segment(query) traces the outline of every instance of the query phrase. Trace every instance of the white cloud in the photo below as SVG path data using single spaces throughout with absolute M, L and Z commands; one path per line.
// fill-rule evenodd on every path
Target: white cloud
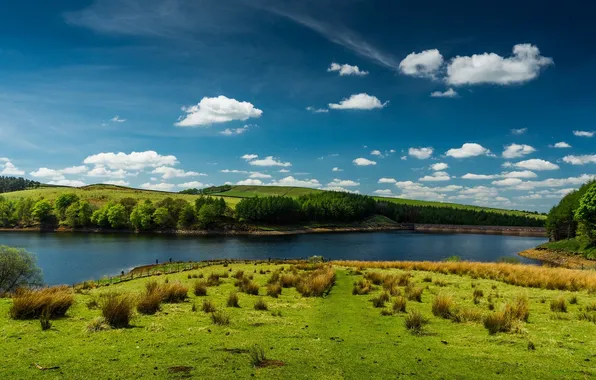
M 284 178 L 277 181 L 273 181 L 270 185 L 279 186 L 305 187 L 316 188 L 321 186 L 318 180 L 314 179 L 300 180 L 297 179 L 292 176 L 289 176 Z
M 549 145 L 549 147 L 554 148 L 571 148 L 571 145 L 567 143 L 562 141 L 563 142 L 558 142 L 553 145 Z
M 251 172 L 249 178 L 256 178 L 265 179 L 272 178 L 272 176 L 268 174 L 257 172 Z
M 493 53 L 475 54 L 471 56 L 457 56 L 450 61 L 447 67 L 447 75 L 446 79 L 447 83 L 454 85 L 470 85 L 487 83 L 505 85 L 521 83 L 534 79 L 538 76 L 542 68 L 553 64 L 553 59 L 541 56 L 539 50 L 536 46 L 529 44 L 518 44 L 513 47 L 513 56 L 505 58 Z
M 258 118 L 262 115 L 263 111 L 254 107 L 254 105 L 248 102 L 242 102 L 220 95 L 221 96 L 211 98 L 207 97 L 202 98 L 197 105 L 181 108 L 187 114 L 174 124 L 177 126 L 184 127 L 195 127 L 208 126 L 215 123 L 223 123 L 235 120 L 245 121 L 250 118 Z
M 322 108 L 316 108 L 311 106 L 307 106 L 309 107 L 306 107 L 306 110 L 313 113 L 328 113 L 329 111 L 328 109 Z
M 258 155 L 254 154 L 246 154 L 241 157 L 241 158 L 248 161 L 258 158 Z
M 596 163 L 596 154 L 592 154 L 594 155 L 581 155 L 577 156 L 573 155 L 570 155 L 563 157 L 563 161 L 570 164 L 575 165 L 584 165 L 590 163 Z
M 380 178 L 377 183 L 396 183 L 397 181 L 395 179 L 391 178 Z
M 358 94 L 354 94 L 349 97 L 344 99 L 337 104 L 331 103 L 328 105 L 330 109 L 346 109 L 365 110 L 369 110 L 381 108 L 385 107 L 389 102 L 382 103 L 377 97 L 369 95 L 365 93 L 360 93 Z
M 490 151 L 479 144 L 475 143 L 464 143 L 461 148 L 453 148 L 448 150 L 445 154 L 452 157 L 457 158 L 466 158 L 484 155 L 491 155 Z
M 526 133 L 528 129 L 529 128 L 522 128 L 518 129 L 511 129 L 511 133 L 514 135 L 521 135 Z
M 118 115 L 114 116 L 114 117 L 110 119 L 110 121 L 115 122 L 122 123 L 126 121 L 126 119 L 123 119 L 121 118 Z
M 330 67 L 326 70 L 329 72 L 339 72 L 340 76 L 350 75 L 359 76 L 363 76 L 368 75 L 368 71 L 360 70 L 358 66 L 354 66 L 346 64 L 331 63 Z
M 282 173 L 288 173 L 291 171 L 287 169 L 281 169 L 277 172 Z
M 537 174 L 531 171 L 527 170 L 523 171 L 518 171 L 506 172 L 502 173 L 502 176 L 506 178 L 536 178 Z
M 443 98 L 454 98 L 458 96 L 458 94 L 453 88 L 449 88 L 449 89 L 443 92 L 439 91 L 436 91 L 432 92 L 430 96 L 432 97 Z
M 42 167 L 35 171 L 30 172 L 29 174 L 34 177 L 39 178 L 49 178 L 53 180 L 54 181 L 64 180 L 65 179 L 63 174 L 58 170 L 51 169 L 44 167 Z
M 373 192 L 374 194 L 390 196 L 391 195 L 393 195 L 392 191 L 389 189 L 378 189 Z
M 431 174 L 432 175 L 427 175 L 421 178 L 419 178 L 419 181 L 425 182 L 432 181 L 448 181 L 450 180 L 450 176 L 446 172 L 440 171 L 438 171 Z
M 181 183 L 183 184 L 178 184 L 177 187 L 187 189 L 193 188 L 197 188 L 197 189 L 206 187 L 209 186 L 198 181 L 190 181 L 192 182 Z
M 167 191 L 172 191 L 176 186 L 177 185 L 161 182 L 163 183 L 155 183 L 157 184 L 149 183 L 145 183 L 140 185 L 141 188 L 150 190 Z
M 493 179 L 498 177 L 498 175 L 493 175 L 477 174 L 467 173 L 461 177 L 462 179 L 479 180 L 484 180 Z
M 126 171 L 122 169 L 112 170 L 107 169 L 104 167 L 98 166 L 90 170 L 86 175 L 89 177 L 98 177 L 119 178 L 123 178 L 127 175 Z
M 126 187 L 130 185 L 130 183 L 126 181 L 122 180 L 110 180 L 108 181 L 104 181 L 101 183 L 106 184 L 119 186 L 123 186 Z
M 237 128 L 233 129 L 228 128 L 223 131 L 220 132 L 220 134 L 227 136 L 238 135 L 243 133 L 247 131 L 250 127 L 250 125 L 245 125 L 241 128 Z
M 322 190 L 333 191 L 341 192 L 356 193 L 361 193 L 357 190 L 355 190 L 347 189 L 342 187 L 336 186 L 329 186 L 331 187 L 326 187 L 322 188 Z
M 328 187 L 353 187 L 361 185 L 359 184 L 361 183 L 351 180 L 343 180 L 335 178 L 333 181 L 327 184 Z
M 336 172 L 341 172 L 344 170 L 337 167 L 335 167 L 331 169 L 333 170 L 331 171 Z
M 376 165 L 376 162 L 365 158 L 357 158 L 353 160 L 353 163 L 358 166 L 365 166 Z
M 0 168 L 2 168 L 1 172 L 0 170 L 0 175 L 8 176 L 12 176 L 15 175 L 20 176 L 25 174 L 25 172 L 16 167 L 12 162 L 7 159 L 0 160 L 5 162 L 4 164 L 0 164 Z
M 434 151 L 432 147 L 426 147 L 416 148 L 410 147 L 408 151 L 409 155 L 418 159 L 427 159 L 431 157 Z
M 127 154 L 122 152 L 116 153 L 111 152 L 107 153 L 101 153 L 87 157 L 82 163 L 107 167 L 111 169 L 141 170 L 147 167 L 172 166 L 178 163 L 178 161 L 176 157 L 172 155 L 163 156 L 154 151 L 146 151 L 142 152 L 134 152 Z
M 520 184 L 515 187 L 516 190 L 531 190 L 538 187 L 560 187 L 570 185 L 578 186 L 583 184 L 591 180 L 596 179 L 596 175 L 592 174 L 583 174 L 577 177 L 559 178 L 551 178 L 540 181 L 527 181 Z
M 444 163 L 435 163 L 430 166 L 432 170 L 437 171 L 442 171 L 448 168 L 449 168 L 448 164 Z
M 277 166 L 288 167 L 293 165 L 289 162 L 284 162 L 280 161 L 272 156 L 268 156 L 263 159 L 256 159 L 249 162 L 250 165 L 257 166 L 265 166 L 263 167 L 272 166 Z
M 501 164 L 501 167 L 506 168 L 510 168 L 514 166 L 514 164 L 510 162 L 506 161 L 508 162 L 503 162 L 505 163 Z
M 48 184 L 61 186 L 80 187 L 87 185 L 83 182 L 79 180 L 74 180 L 62 179 L 60 180 L 53 180 L 48 182 Z
M 219 171 L 222 173 L 232 173 L 247 174 L 248 172 L 249 171 L 239 170 L 234 169 L 232 170 L 228 169 L 224 169 Z
M 242 180 L 236 183 L 236 185 L 257 186 L 263 185 L 263 183 L 261 180 L 255 179 L 244 179 L 246 180 Z
M 374 150 L 370 152 L 371 155 L 378 156 L 383 156 L 382 152 L 378 150 Z
M 163 179 L 180 178 L 186 177 L 201 176 L 205 176 L 206 174 L 196 172 L 192 171 L 185 172 L 185 170 L 172 168 L 172 167 L 161 166 L 150 172 L 153 174 L 161 174 Z
M 86 173 L 88 170 L 89 169 L 85 166 L 71 166 L 73 167 L 68 167 L 61 170 L 61 173 L 69 175 L 82 174 Z
M 575 136 L 582 137 L 590 137 L 590 138 L 594 136 L 595 132 L 589 131 L 580 131 L 576 130 L 572 132 Z
M 405 161 L 406 159 L 407 161 L 407 156 L 401 156 L 400 159 Z
M 505 158 L 518 158 L 532 153 L 537 150 L 531 146 L 524 144 L 517 144 L 513 143 L 505 147 L 505 149 L 501 155 Z
M 513 186 L 518 185 L 522 183 L 522 180 L 518 178 L 507 178 L 501 180 L 493 181 L 492 184 L 499 186 Z
M 431 49 L 417 53 L 413 52 L 407 56 L 400 62 L 399 67 L 401 73 L 407 75 L 419 77 L 428 77 L 433 78 L 443 63 L 443 57 L 437 49 Z
M 531 159 L 512 164 L 516 167 L 531 170 L 541 171 L 546 170 L 555 170 L 559 169 L 559 166 L 548 161 L 540 159 Z

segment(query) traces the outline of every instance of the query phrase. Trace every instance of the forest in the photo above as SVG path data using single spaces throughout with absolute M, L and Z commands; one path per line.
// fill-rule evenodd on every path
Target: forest
M 8 192 L 24 190 L 41 187 L 41 183 L 36 181 L 32 181 L 27 179 L 14 177 L 0 176 L 0 193 L 4 193 Z

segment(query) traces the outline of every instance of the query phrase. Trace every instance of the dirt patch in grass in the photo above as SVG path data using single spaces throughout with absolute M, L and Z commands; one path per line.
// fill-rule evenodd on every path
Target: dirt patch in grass
M 194 368 L 195 367 L 187 366 L 174 366 L 168 368 L 168 373 L 178 373 L 189 374 Z
M 285 363 L 282 361 L 277 360 L 265 359 L 257 365 L 258 368 L 275 367 L 280 367 L 285 366 Z

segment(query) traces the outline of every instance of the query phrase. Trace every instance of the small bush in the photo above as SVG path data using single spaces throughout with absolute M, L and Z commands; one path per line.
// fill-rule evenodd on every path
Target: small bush
M 424 289 L 423 288 L 415 287 L 410 284 L 410 285 L 406 286 L 405 291 L 406 296 L 409 300 L 413 301 L 422 302 L 422 294 Z
M 89 322 L 89 323 L 86 327 L 86 332 L 91 333 L 110 329 L 109 325 L 106 321 L 104 317 L 98 317 Z
M 452 312 L 453 300 L 451 296 L 439 294 L 434 300 L 432 304 L 432 311 L 433 315 L 443 318 L 448 319 L 452 318 Z
M 260 367 L 264 365 L 265 362 L 266 364 L 267 359 L 265 355 L 265 352 L 262 346 L 258 345 L 254 345 L 250 350 L 249 353 L 251 360 L 251 364 L 255 367 Z
M 557 298 L 552 300 L 551 299 L 550 306 L 551 311 L 556 312 L 567 312 L 567 304 L 565 298 L 561 296 Z
M 217 325 L 229 325 L 230 323 L 230 319 L 229 315 L 222 311 L 217 311 L 219 312 L 213 312 L 211 315 L 212 322 Z
M 406 311 L 406 307 L 407 301 L 405 297 L 401 296 L 398 296 L 394 298 L 392 308 L 394 313 L 405 313 Z
M 282 288 L 280 284 L 278 283 L 272 283 L 274 284 L 269 284 L 267 287 L 267 295 L 272 297 L 277 299 L 282 292 Z
M 409 312 L 405 319 L 405 327 L 409 330 L 414 334 L 419 335 L 423 333 L 424 326 L 429 322 L 419 311 L 415 310 Z
M 134 306 L 134 300 L 129 296 L 125 294 L 109 293 L 102 299 L 101 306 L 102 314 L 106 321 L 111 327 L 118 328 L 128 327 L 133 316 Z
M 239 308 L 239 298 L 236 292 L 232 292 L 228 297 L 227 302 L 227 306 L 230 307 L 234 307 Z
M 510 317 L 504 312 L 493 312 L 485 317 L 483 322 L 484 326 L 488 331 L 491 336 L 499 332 L 507 332 L 511 330 L 512 325 L 512 321 Z
M 207 291 L 208 285 L 205 281 L 195 281 L 193 287 L 194 294 L 197 296 L 205 296 L 207 295 Z
M 37 319 L 41 317 L 42 313 L 47 312 L 50 319 L 63 317 L 74 302 L 74 297 L 71 289 L 66 286 L 61 286 L 57 287 L 45 288 L 36 290 L 24 289 L 18 289 L 12 298 L 13 303 L 9 310 L 9 314 L 12 319 L 20 320 L 29 319 Z
M 265 301 L 261 298 L 260 298 L 255 302 L 254 307 L 254 309 L 260 311 L 267 311 L 268 309 L 268 307 Z
M 161 307 L 162 297 L 161 293 L 157 291 L 152 291 L 154 292 L 144 294 L 139 301 L 137 305 L 137 311 L 142 314 L 148 315 L 152 315 L 159 311 Z
M 204 299 L 202 305 L 202 311 L 206 313 L 213 313 L 216 311 L 216 307 L 215 306 L 210 300 L 206 299 Z

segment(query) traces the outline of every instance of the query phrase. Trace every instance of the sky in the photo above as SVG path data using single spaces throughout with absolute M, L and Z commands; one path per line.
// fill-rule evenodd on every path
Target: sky
M 573 0 L 562 3 L 505 0 L 489 5 L 476 1 L 446 1 L 316 0 L 86 0 L 23 1 L 6 3 L 0 15 L 0 175 L 20 176 L 46 183 L 75 186 L 105 183 L 168 191 L 225 184 L 302 186 L 386 196 L 481 205 L 502 208 L 548 211 L 562 196 L 596 175 L 596 53 L 591 48 L 596 41 L 592 20 L 596 5 Z

